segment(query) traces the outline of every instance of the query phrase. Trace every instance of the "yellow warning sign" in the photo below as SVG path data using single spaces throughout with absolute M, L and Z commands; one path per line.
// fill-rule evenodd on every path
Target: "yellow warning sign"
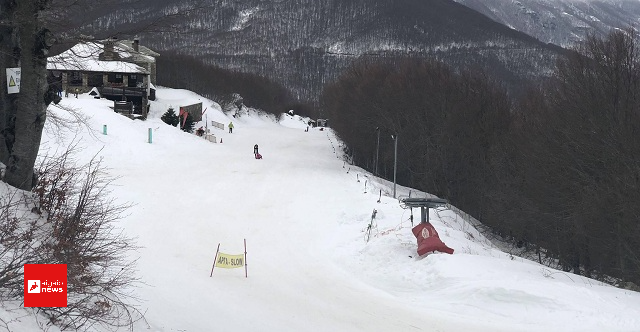
M 244 258 L 245 258 L 243 254 L 237 255 L 231 255 L 219 252 L 215 265 L 216 267 L 227 268 L 239 268 L 244 267 Z
M 11 76 L 9 82 L 9 87 L 12 87 L 16 86 L 13 76 Z

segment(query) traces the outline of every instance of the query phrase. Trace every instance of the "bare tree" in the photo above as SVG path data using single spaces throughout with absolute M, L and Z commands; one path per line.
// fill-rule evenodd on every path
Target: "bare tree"
M 19 1 L 1 0 L 0 5 L 3 23 L 0 27 L 0 36 L 10 36 L 5 47 L 11 51 L 3 54 L 4 65 L 12 65 L 21 67 L 20 93 L 12 96 L 3 96 L 0 112 L 5 127 L 1 129 L 4 145 L 1 149 L 0 161 L 6 165 L 6 170 L 4 181 L 13 186 L 25 190 L 31 190 L 33 179 L 33 168 L 38 152 L 43 128 L 46 117 L 46 108 L 53 99 L 54 93 L 49 90 L 46 78 L 47 74 L 46 65 L 48 51 L 54 42 L 52 34 L 44 27 L 39 19 L 39 12 L 47 5 L 47 0 L 29 0 Z
M 63 308 L 43 308 L 37 309 L 49 319 L 49 323 L 64 329 L 85 329 L 94 325 L 101 325 L 113 327 L 131 327 L 134 321 L 143 317 L 135 305 L 137 300 L 131 292 L 137 281 L 134 273 L 135 263 L 127 254 L 136 248 L 132 240 L 128 238 L 115 226 L 116 222 L 124 217 L 129 204 L 118 204 L 109 194 L 108 187 L 112 180 L 106 174 L 98 159 L 94 159 L 86 165 L 77 166 L 73 158 L 73 147 L 60 156 L 44 158 L 38 169 L 41 178 L 34 190 L 34 197 L 14 190 L 6 197 L 0 198 L 0 216 L 4 221 L 0 226 L 0 300 L 20 299 L 23 293 L 22 266 L 27 263 L 32 264 L 54 263 L 67 264 L 68 286 L 68 305 Z M 33 207 L 25 211 L 24 206 Z
M 321 99 L 332 120 L 332 126 L 348 146 L 350 153 L 358 165 L 371 170 L 372 161 L 377 154 L 377 130 L 382 132 L 379 153 L 383 170 L 394 162 L 394 150 L 391 146 L 390 134 L 399 134 L 398 153 L 398 182 L 449 198 L 461 207 L 477 215 L 482 210 L 484 197 L 481 190 L 490 177 L 489 156 L 497 137 L 507 127 L 509 116 L 509 104 L 505 94 L 485 75 L 480 72 L 464 71 L 457 73 L 443 63 L 421 59 L 399 58 L 395 63 L 363 61 L 348 70 L 336 83 L 328 85 Z
M 613 277 L 637 283 L 640 266 L 638 247 L 640 206 L 637 188 L 640 175 L 640 147 L 636 138 L 640 122 L 640 56 L 637 46 L 637 37 L 633 30 L 612 32 L 606 39 L 591 37 L 566 58 L 559 61 L 555 79 L 522 104 L 512 137 L 513 147 L 520 152 L 512 155 L 515 167 L 511 170 L 521 173 L 511 185 L 516 189 L 519 200 L 513 204 L 519 212 L 511 216 L 514 232 L 521 240 L 548 249 L 547 253 L 556 259 L 565 270 L 603 279 Z

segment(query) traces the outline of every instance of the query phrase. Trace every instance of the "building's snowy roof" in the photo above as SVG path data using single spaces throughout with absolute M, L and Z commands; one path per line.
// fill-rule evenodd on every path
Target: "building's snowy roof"
M 134 73 L 150 74 L 145 68 L 129 62 L 121 61 L 110 61 L 98 60 L 99 54 L 103 52 L 103 48 L 102 44 L 94 42 L 87 42 L 78 44 L 66 51 L 58 55 L 54 56 L 48 58 L 47 69 L 52 70 L 71 70 L 101 72 Z M 131 54 L 115 46 L 113 51 L 119 54 L 121 58 L 131 56 Z
M 122 48 L 122 51 L 131 53 L 136 56 L 143 58 L 150 62 L 155 62 L 155 57 L 161 56 L 160 54 L 142 45 L 137 46 L 139 50 L 138 52 L 135 51 L 133 46 L 135 42 L 130 40 L 121 40 L 116 43 L 116 46 Z

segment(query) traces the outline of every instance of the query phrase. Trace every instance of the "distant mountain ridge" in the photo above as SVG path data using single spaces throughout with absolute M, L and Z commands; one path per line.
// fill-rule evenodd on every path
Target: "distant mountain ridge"
M 454 0 L 475 10 L 498 22 L 530 35 L 544 42 L 551 43 L 565 47 L 569 47 L 586 38 L 587 34 L 605 35 L 613 29 L 621 29 L 640 24 L 640 1 L 635 0 L 483 0 Z
M 455 67 L 481 67 L 510 86 L 516 86 L 526 80 L 538 78 L 550 72 L 561 49 L 504 26 L 469 8 L 450 0 L 339 0 L 317 1 L 289 0 L 214 0 L 206 2 L 209 6 L 180 17 L 176 22 L 178 29 L 187 33 L 165 32 L 146 33 L 140 36 L 143 44 L 161 52 L 173 51 L 194 56 L 207 63 L 234 70 L 259 74 L 274 80 L 291 89 L 296 96 L 303 100 L 316 100 L 324 84 L 332 81 L 359 56 L 390 60 L 399 56 L 415 56 L 439 59 Z M 123 24 L 143 24 L 175 12 L 196 2 L 172 0 L 141 0 L 131 16 L 122 11 L 104 14 L 84 30 L 95 35 L 117 30 Z

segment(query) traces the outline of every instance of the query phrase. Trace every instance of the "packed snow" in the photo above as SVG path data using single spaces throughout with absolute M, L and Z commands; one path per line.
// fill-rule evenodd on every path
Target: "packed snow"
M 77 158 L 85 162 L 98 155 L 116 180 L 111 192 L 118 202 L 135 204 L 120 225 L 127 235 L 136 238 L 141 249 L 133 253 L 142 282 L 134 291 L 142 301 L 136 304 L 146 317 L 136 323 L 134 331 L 525 331 L 640 331 L 640 293 L 615 288 L 590 279 L 552 269 L 498 250 L 461 216 L 448 209 L 429 209 L 429 217 L 445 244 L 456 250 L 453 255 L 435 253 L 418 258 L 416 240 L 411 231 L 410 210 L 405 209 L 392 197 L 393 185 L 343 161 L 340 142 L 330 129 L 307 128 L 307 119 L 285 113 L 278 119 L 253 110 L 225 115 L 217 104 L 190 91 L 159 87 L 147 121 L 131 120 L 112 111 L 113 102 L 83 94 L 77 98 L 64 98 L 60 105 L 77 109 L 88 117 L 87 125 L 70 132 L 49 127 L 43 138 L 41 154 L 63 149 L 72 141 L 79 141 L 82 148 Z M 165 124 L 159 118 L 167 109 L 203 102 L 205 124 L 219 143 L 214 143 Z M 38 331 L 38 321 L 32 312 L 15 308 L 21 304 L 4 303 L 0 315 L 10 331 Z M 215 268 L 210 276 L 218 244 L 222 253 L 243 255 L 245 238 L 247 270 Z M 427 195 L 404 187 L 398 187 L 398 197 Z M 374 208 L 377 212 L 368 242 L 364 239 Z M 256 143 L 264 159 L 256 160 L 252 151 Z M 211 126 L 211 120 L 225 124 L 225 131 Z M 64 117 L 65 111 L 52 105 L 49 110 Z M 233 134 L 226 130 L 229 121 L 235 123 Z M 420 212 L 414 209 L 414 224 L 420 221 Z M 147 137 L 151 127 L 152 141 Z

